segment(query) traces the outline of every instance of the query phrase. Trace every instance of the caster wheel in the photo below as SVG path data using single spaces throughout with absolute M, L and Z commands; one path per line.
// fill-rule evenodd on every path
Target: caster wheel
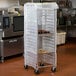
M 39 70 L 34 70 L 35 75 L 36 74 L 39 74 L 40 73 Z
M 28 65 L 27 65 L 23 67 L 26 69 L 28 69 Z
M 40 66 L 44 66 L 44 64 L 42 63 L 40 63 Z
M 56 67 L 52 67 L 51 70 L 52 72 L 56 72 Z

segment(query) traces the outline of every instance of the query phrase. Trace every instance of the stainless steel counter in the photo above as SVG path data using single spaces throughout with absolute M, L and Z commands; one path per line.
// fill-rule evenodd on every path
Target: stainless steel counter
M 18 54 L 23 53 L 23 37 L 19 37 L 15 38 L 8 38 L 10 39 L 6 38 L 2 40 L 0 40 L 0 50 L 1 62 L 4 62 L 4 57 L 6 57 Z

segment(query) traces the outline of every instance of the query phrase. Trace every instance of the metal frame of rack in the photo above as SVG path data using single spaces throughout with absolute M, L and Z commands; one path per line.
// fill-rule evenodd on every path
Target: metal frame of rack
M 54 72 L 56 71 L 57 63 L 57 59 L 56 46 L 57 42 L 56 44 L 57 32 L 57 11 L 58 7 L 56 3 L 54 2 L 52 3 L 28 3 L 24 5 L 24 67 L 27 68 L 29 66 L 31 66 L 35 69 L 35 73 L 39 73 L 39 68 L 45 67 L 49 67 L 49 66 L 51 67 L 50 63 L 51 65 L 52 63 L 52 71 Z

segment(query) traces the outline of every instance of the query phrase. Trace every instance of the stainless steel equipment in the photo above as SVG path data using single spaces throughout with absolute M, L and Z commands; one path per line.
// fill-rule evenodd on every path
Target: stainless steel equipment
M 1 58 L 1 62 L 4 62 L 4 57 L 6 57 L 18 54 L 23 53 L 23 37 L 21 36 L 22 37 L 18 37 L 6 39 L 0 40 L 0 48 Z
M 1 62 L 4 62 L 4 57 L 10 56 L 18 54 L 23 53 L 23 33 L 24 27 L 23 29 L 24 25 L 24 16 L 20 16 L 10 15 L 0 15 L 0 52 Z
M 2 31 L 3 35 L 2 37 L 8 37 L 20 35 L 23 35 L 23 31 L 24 23 L 24 17 L 22 16 L 2 16 L 1 14 L 0 19 L 0 31 Z

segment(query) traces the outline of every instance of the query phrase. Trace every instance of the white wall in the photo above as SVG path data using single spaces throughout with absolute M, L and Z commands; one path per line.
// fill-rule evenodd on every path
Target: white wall
M 17 6 L 18 4 L 18 0 L 0 0 L 0 8 L 7 8 L 13 6 Z

